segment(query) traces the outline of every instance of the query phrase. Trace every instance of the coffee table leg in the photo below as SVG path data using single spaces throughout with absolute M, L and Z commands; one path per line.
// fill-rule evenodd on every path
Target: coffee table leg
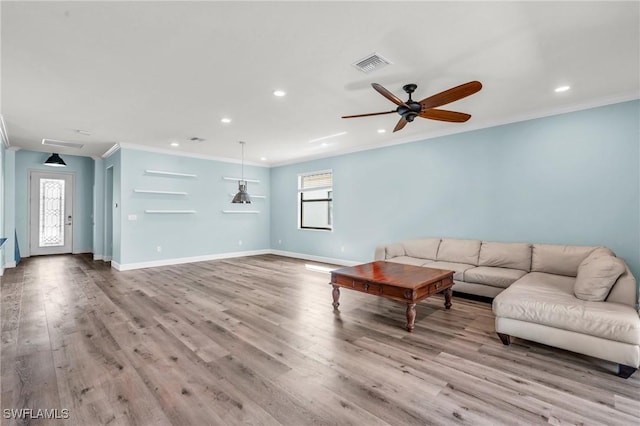
M 444 291 L 445 301 L 445 308 L 449 310 L 452 305 L 451 298 L 452 300 L 452 290 L 453 289 L 449 288 Z
M 333 286 L 332 296 L 333 296 L 333 304 L 334 309 L 337 309 L 339 306 L 339 304 L 340 290 L 338 286 Z
M 407 323 L 406 327 L 407 331 L 412 332 L 414 329 L 414 325 L 416 313 L 415 308 L 416 304 L 414 303 L 407 303 L 406 315 L 407 317 Z

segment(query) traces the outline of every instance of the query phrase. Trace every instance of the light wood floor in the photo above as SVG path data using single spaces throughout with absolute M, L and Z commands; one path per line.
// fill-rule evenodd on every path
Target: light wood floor
M 445 312 L 441 295 L 419 303 L 414 334 L 404 331 L 404 305 L 343 289 L 339 315 L 333 312 L 328 274 L 306 270 L 304 261 L 268 255 L 140 270 L 120 273 L 84 255 L 28 258 L 16 268 L 5 271 L 1 286 L 1 408 L 69 409 L 70 420 L 56 424 L 216 425 L 257 424 L 407 425 L 442 424 L 640 424 L 640 373 L 625 380 L 614 375 L 616 365 L 517 339 L 505 348 L 495 334 L 490 304 L 454 296 L 452 309 Z M 1 424 L 16 424 L 3 416 Z M 37 420 L 29 424 L 56 423 Z

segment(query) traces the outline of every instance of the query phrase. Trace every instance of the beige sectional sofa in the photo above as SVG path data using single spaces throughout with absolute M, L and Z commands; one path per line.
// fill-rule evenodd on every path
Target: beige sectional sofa
M 626 264 L 606 247 L 552 245 L 548 244 L 508 243 L 442 238 L 425 238 L 384 245 L 376 248 L 375 259 L 414 265 L 454 270 L 454 291 L 494 298 L 493 307 L 496 331 L 505 345 L 510 344 L 510 335 L 619 363 L 618 375 L 628 378 L 640 365 L 640 318 L 638 314 L 638 295 L 636 281 Z

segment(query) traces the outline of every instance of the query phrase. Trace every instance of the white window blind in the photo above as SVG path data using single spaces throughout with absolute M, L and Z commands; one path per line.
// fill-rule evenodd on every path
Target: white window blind
M 304 175 L 300 176 L 299 190 L 302 191 L 308 190 L 329 189 L 332 187 L 332 172 L 323 172 L 323 173 Z

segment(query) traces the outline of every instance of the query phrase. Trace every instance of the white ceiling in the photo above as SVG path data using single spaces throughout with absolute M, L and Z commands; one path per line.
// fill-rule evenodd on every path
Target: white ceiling
M 100 156 L 116 143 L 239 160 L 239 140 L 246 141 L 245 157 L 248 162 L 272 165 L 426 138 L 640 97 L 640 2 L 626 2 L 140 2 L 2 2 L 1 52 L 2 112 L 11 146 L 42 151 L 52 151 L 40 143 L 45 138 L 86 144 L 83 149 L 55 149 L 62 154 Z M 480 93 L 445 107 L 472 114 L 472 119 L 463 124 L 417 119 L 395 134 L 391 132 L 399 118 L 396 114 L 345 120 L 341 115 L 393 110 L 395 106 L 372 89 L 369 83 L 378 82 L 404 100 L 403 84 L 417 82 L 416 100 L 472 80 L 480 80 L 484 86 Z M 367 76 L 350 64 L 375 51 L 394 63 Z M 325 141 L 328 147 L 309 140 L 341 132 L 348 133 Z M 572 90 L 558 94 L 553 88 L 569 84 Z M 287 91 L 285 98 L 273 97 L 274 88 Z M 188 142 L 192 136 L 206 138 L 206 142 Z M 225 115 L 233 119 L 229 125 L 219 122 Z M 180 143 L 179 149 L 168 146 L 172 140 Z M 74 129 L 90 131 L 90 136 L 79 134 Z

